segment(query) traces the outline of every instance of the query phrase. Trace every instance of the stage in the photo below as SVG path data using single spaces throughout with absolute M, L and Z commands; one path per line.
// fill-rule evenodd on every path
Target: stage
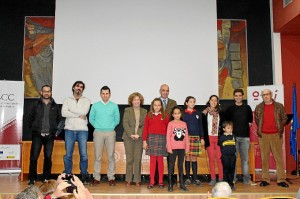
M 143 182 L 141 187 L 137 187 L 133 185 L 129 187 L 126 187 L 125 182 L 117 179 L 117 185 L 114 187 L 110 187 L 107 182 L 103 181 L 98 185 L 95 186 L 89 185 L 86 186 L 91 192 L 95 199 L 138 199 L 142 198 L 153 199 L 178 199 L 182 198 L 189 199 L 208 199 L 207 193 L 211 192 L 212 186 L 209 186 L 207 182 L 202 182 L 203 186 L 199 186 L 193 185 L 188 186 L 189 192 L 180 191 L 179 186 L 174 186 L 174 190 L 172 193 L 168 193 L 167 186 L 163 189 L 158 189 L 157 186 L 150 190 L 147 189 L 148 181 Z M 245 199 L 257 199 L 270 196 L 285 196 L 296 197 L 299 188 L 300 182 L 299 177 L 295 176 L 288 175 L 288 176 L 293 184 L 289 184 L 290 188 L 284 188 L 277 186 L 275 179 L 275 175 L 271 174 L 272 178 L 271 185 L 264 187 L 260 187 L 257 181 L 257 185 L 245 185 L 241 182 L 236 182 L 236 189 L 233 193 L 232 197 L 236 198 Z M 15 195 L 24 189 L 28 186 L 26 180 L 22 181 L 19 180 L 19 174 L 0 174 L 0 191 L 2 199 L 13 199 Z M 38 186 L 42 183 L 37 181 L 36 186 Z M 257 173 L 258 179 L 260 179 L 260 173 Z

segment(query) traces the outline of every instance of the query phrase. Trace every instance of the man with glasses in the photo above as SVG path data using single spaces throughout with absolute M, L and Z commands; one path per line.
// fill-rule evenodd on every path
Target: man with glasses
M 51 176 L 52 160 L 52 154 L 54 142 L 55 134 L 58 124 L 61 119 L 61 114 L 59 106 L 57 105 L 52 97 L 52 88 L 48 85 L 43 85 L 40 92 L 41 97 L 32 107 L 28 117 L 29 126 L 32 131 L 32 142 L 30 156 L 29 179 L 28 185 L 34 185 L 37 178 L 37 162 L 42 146 L 44 146 L 44 156 L 43 177 L 43 181 L 49 180 Z
M 258 127 L 257 133 L 259 138 L 259 144 L 261 153 L 262 165 L 262 180 L 260 184 L 262 187 L 270 185 L 269 164 L 270 151 L 273 154 L 276 164 L 277 185 L 283 187 L 289 187 L 285 181 L 286 177 L 285 172 L 283 158 L 283 150 L 282 152 L 284 127 L 287 121 L 287 115 L 285 111 L 284 106 L 280 103 L 276 102 L 272 97 L 272 92 L 268 89 L 264 89 L 261 94 L 263 99 L 263 102 L 257 105 L 255 109 L 255 121 Z

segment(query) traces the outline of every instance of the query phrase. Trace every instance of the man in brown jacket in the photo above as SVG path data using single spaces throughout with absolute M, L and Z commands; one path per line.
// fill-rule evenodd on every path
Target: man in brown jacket
M 262 163 L 262 180 L 259 186 L 267 186 L 270 184 L 269 167 L 269 160 L 270 152 L 272 151 L 276 163 L 277 185 L 283 187 L 289 187 L 285 181 L 286 177 L 285 173 L 282 148 L 283 144 L 283 137 L 284 127 L 287 121 L 287 115 L 285 111 L 284 106 L 280 103 L 276 102 L 272 97 L 272 92 L 268 89 L 264 89 L 262 93 L 263 102 L 257 105 L 255 109 L 255 121 L 258 126 L 259 145 L 260 147 Z

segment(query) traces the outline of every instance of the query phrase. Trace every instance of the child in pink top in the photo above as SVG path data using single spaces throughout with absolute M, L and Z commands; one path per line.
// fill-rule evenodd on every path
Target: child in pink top
M 174 170 L 176 158 L 178 155 L 178 163 L 177 161 L 178 166 L 180 181 L 180 189 L 184 191 L 188 191 L 184 184 L 183 177 L 183 165 L 185 154 L 189 152 L 189 148 L 188 129 L 186 123 L 182 121 L 182 110 L 179 106 L 175 106 L 172 110 L 172 121 L 169 122 L 167 130 L 167 149 L 169 158 L 168 171 L 168 178 L 169 182 L 168 191 L 171 192 L 173 191 L 173 186 L 172 177 L 174 173 Z

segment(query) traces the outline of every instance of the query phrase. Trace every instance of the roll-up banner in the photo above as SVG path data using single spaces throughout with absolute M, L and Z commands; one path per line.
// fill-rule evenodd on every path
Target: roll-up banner
M 20 171 L 21 166 L 20 151 L 20 142 L 22 139 L 23 110 L 24 102 L 24 81 L 8 81 L 4 80 L 0 82 L 0 173 L 5 173 L 6 171 L 9 173 L 15 171 Z

